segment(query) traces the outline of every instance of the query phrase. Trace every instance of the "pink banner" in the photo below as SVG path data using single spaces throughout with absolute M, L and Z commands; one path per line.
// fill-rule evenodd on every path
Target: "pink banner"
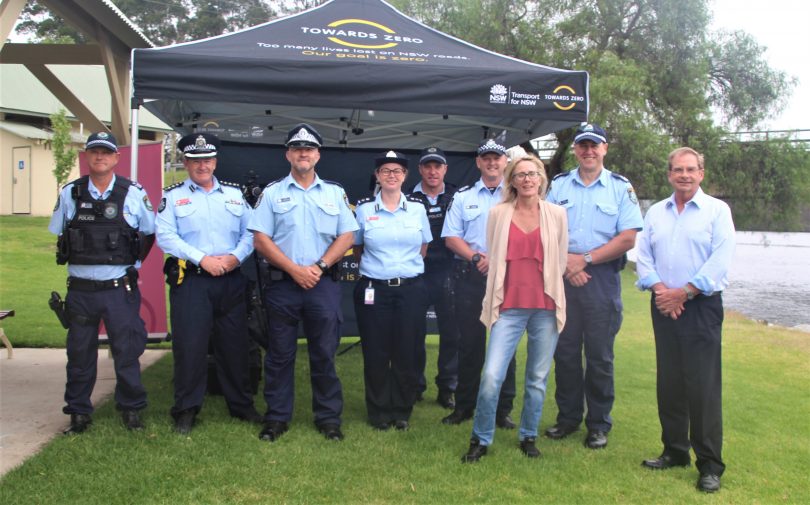
M 142 265 L 138 283 L 142 296 L 142 302 L 140 314 L 144 321 L 150 338 L 165 338 L 167 331 L 167 319 L 165 285 L 162 269 L 164 256 L 161 250 L 155 245 Z M 144 187 L 155 210 L 160 202 L 162 195 L 162 167 L 163 147 L 161 142 L 139 144 L 138 159 L 138 182 Z M 126 177 L 130 177 L 130 146 L 119 147 L 120 155 L 119 162 L 115 170 L 116 174 Z M 83 151 L 80 155 L 80 175 L 85 175 L 89 172 Z M 103 326 L 100 332 L 106 336 Z

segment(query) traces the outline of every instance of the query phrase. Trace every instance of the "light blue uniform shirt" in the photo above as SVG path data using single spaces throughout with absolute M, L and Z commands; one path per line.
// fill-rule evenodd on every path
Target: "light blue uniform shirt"
M 127 223 L 146 235 L 151 235 L 155 233 L 155 217 L 146 192 L 140 185 L 131 185 L 124 200 L 123 215 Z M 64 229 L 75 215 L 76 203 L 70 194 L 75 181 L 64 186 L 60 192 L 58 200 L 48 227 L 50 232 L 56 235 L 61 235 Z M 124 276 L 128 265 L 76 265 L 68 264 L 68 276 L 97 281 L 116 279 Z M 106 200 L 112 192 L 116 178 L 114 174 L 111 182 L 103 192 L 94 186 L 91 178 L 88 185 L 91 197 L 97 200 Z M 140 268 L 140 261 L 136 261 L 135 267 Z
M 459 189 L 455 194 L 448 210 L 442 230 L 441 237 L 458 237 L 462 239 L 475 251 L 487 254 L 486 233 L 487 220 L 490 208 L 502 201 L 502 180 L 492 194 L 480 178 L 472 187 Z M 456 255 L 457 260 L 461 258 Z
M 603 168 L 597 180 L 588 186 L 581 180 L 578 168 L 570 172 L 554 178 L 546 200 L 565 207 L 567 211 L 569 235 L 569 253 L 582 254 L 599 248 L 621 232 L 629 229 L 642 230 L 643 221 L 639 205 L 631 184 L 626 178 Z
M 430 226 L 424 206 L 420 201 L 408 200 L 404 194 L 400 194 L 400 201 L 395 211 L 391 212 L 383 204 L 379 193 L 372 201 L 359 201 L 356 211 L 359 228 L 355 233 L 355 245 L 364 245 L 359 270 L 361 275 L 375 279 L 407 278 L 416 277 L 424 272 L 424 264 L 421 252 L 421 247 L 432 240 Z
M 690 283 L 707 296 L 723 290 L 728 286 L 727 273 L 733 258 L 735 247 L 735 231 L 729 206 L 724 202 L 706 194 L 699 188 L 694 197 L 686 203 L 682 212 L 678 214 L 674 196 L 653 205 L 647 212 L 637 249 L 637 272 L 639 279 L 636 284 L 641 289 L 649 289 L 658 282 L 663 282 L 668 288 L 678 288 Z
M 436 205 L 439 197 L 445 193 L 445 186 L 443 183 L 443 188 L 435 197 L 431 196 L 424 192 L 422 186 L 421 181 L 413 188 L 412 194 L 413 193 L 419 192 L 423 193 L 428 200 L 431 205 Z
M 305 189 L 290 175 L 267 186 L 263 191 L 249 224 L 249 230 L 266 234 L 290 260 L 299 265 L 310 265 L 321 259 L 338 235 L 359 229 L 349 206 L 345 191 L 339 184 L 322 180 L 316 173 L 314 182 Z
M 190 261 L 198 266 L 205 255 L 215 256 L 232 254 L 242 263 L 253 250 L 253 237 L 247 226 L 252 210 L 244 200 L 241 190 L 237 187 L 221 183 L 214 177 L 214 186 L 208 193 L 190 179 L 165 189 L 157 217 L 157 243 L 164 252 L 178 258 Z

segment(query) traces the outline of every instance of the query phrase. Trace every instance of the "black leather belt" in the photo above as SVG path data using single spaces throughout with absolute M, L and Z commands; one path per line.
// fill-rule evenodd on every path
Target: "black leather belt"
M 191 263 L 187 263 L 187 266 L 185 270 L 185 275 L 196 275 L 208 277 L 215 277 L 212 275 L 200 266 L 195 265 Z M 222 275 L 224 276 L 239 272 L 241 267 L 236 267 L 236 268 Z
M 74 277 L 68 277 L 67 282 L 67 287 L 70 289 L 75 289 L 81 291 L 99 291 L 120 288 L 118 287 L 130 286 L 129 278 L 126 276 L 115 279 L 99 281 L 100 280 L 92 280 Z
M 370 281 L 374 285 L 382 285 L 392 287 L 397 287 L 407 285 L 415 282 L 421 278 L 421 275 L 416 275 L 418 276 L 408 278 L 404 278 L 400 277 L 389 279 L 375 279 L 364 276 L 360 278 L 364 281 Z

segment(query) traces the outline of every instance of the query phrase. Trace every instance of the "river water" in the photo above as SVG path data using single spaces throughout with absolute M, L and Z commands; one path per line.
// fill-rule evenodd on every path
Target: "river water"
M 737 245 L 734 260 L 729 273 L 729 287 L 723 292 L 724 306 L 739 312 L 753 319 L 788 327 L 796 327 L 810 332 L 810 233 L 792 233 L 746 232 L 738 231 L 736 235 Z M 634 261 L 635 257 L 634 250 L 627 255 Z

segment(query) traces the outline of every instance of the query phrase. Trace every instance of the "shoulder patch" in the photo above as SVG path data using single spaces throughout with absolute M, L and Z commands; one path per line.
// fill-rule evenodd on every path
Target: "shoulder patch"
M 359 200 L 357 202 L 355 206 L 358 207 L 361 205 L 375 201 L 375 197 L 367 197 Z
M 168 192 L 179 187 L 183 186 L 183 182 L 178 182 L 176 183 L 163 188 L 164 193 L 165 192 Z
M 611 176 L 620 180 L 627 183 L 630 183 L 629 179 L 622 175 L 614 172 L 611 172 Z
M 166 207 L 166 198 L 164 197 L 162 197 L 158 209 L 158 213 L 161 213 Z
M 472 185 L 465 185 L 457 190 L 457 194 L 458 193 L 464 192 L 469 190 L 474 186 Z
M 343 187 L 339 182 L 328 180 L 322 179 L 323 182 L 329 184 L 337 186 L 341 188 L 343 188 Z
M 572 172 L 573 171 L 565 171 L 567 172 L 562 172 L 556 175 L 552 178 L 552 180 L 556 180 L 556 179 L 569 176 Z

